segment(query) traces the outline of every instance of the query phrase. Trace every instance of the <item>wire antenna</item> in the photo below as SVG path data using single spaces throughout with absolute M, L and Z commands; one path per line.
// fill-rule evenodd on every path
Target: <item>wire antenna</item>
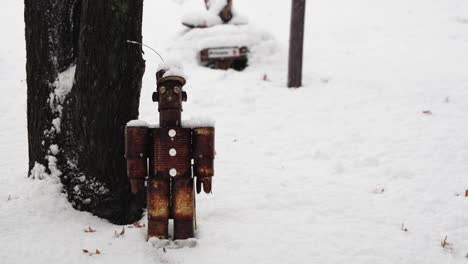
M 151 47 L 147 45 L 136 41 L 129 40 L 125 41 L 128 43 L 135 44 L 146 47 L 153 51 L 153 52 L 157 54 L 162 61 L 163 62 L 165 62 L 161 55 L 155 50 Z

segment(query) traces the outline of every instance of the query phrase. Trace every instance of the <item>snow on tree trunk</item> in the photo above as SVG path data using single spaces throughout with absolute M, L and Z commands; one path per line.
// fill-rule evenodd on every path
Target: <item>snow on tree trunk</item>
M 141 42 L 142 0 L 115 0 L 101 1 L 79 0 L 53 0 L 43 1 L 25 0 L 26 39 L 27 43 L 28 107 L 28 126 L 30 150 L 30 166 L 32 176 L 43 177 L 43 175 L 60 176 L 70 201 L 76 209 L 88 211 L 98 216 L 106 218 L 115 223 L 128 223 L 140 218 L 145 197 L 133 197 L 130 193 L 124 158 L 124 127 L 127 122 L 138 117 L 138 112 L 141 83 L 144 67 L 140 46 L 127 44 L 127 39 Z

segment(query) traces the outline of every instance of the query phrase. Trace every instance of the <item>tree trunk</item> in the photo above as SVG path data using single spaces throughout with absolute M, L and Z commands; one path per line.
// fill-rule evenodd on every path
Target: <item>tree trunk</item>
M 55 43 L 59 53 L 64 55 L 76 54 L 68 63 L 64 63 L 63 67 L 57 67 L 47 75 L 48 86 L 28 86 L 28 90 L 42 90 L 35 93 L 44 93 L 43 97 L 30 97 L 28 91 L 28 112 L 36 113 L 38 109 L 54 108 L 52 116 L 46 119 L 44 114 L 28 116 L 28 123 L 37 124 L 38 128 L 29 130 L 30 142 L 35 142 L 34 136 L 41 135 L 54 122 L 55 134 L 53 143 L 57 142 L 61 152 L 54 151 L 49 142 L 30 144 L 30 152 L 36 152 L 38 147 L 44 150 L 40 154 L 30 155 L 30 165 L 47 157 L 49 173 L 60 175 L 69 199 L 76 209 L 85 210 L 118 224 L 129 223 L 138 219 L 141 215 L 144 197 L 135 197 L 130 194 L 129 183 L 126 173 L 124 154 L 124 127 L 129 120 L 137 118 L 142 77 L 144 70 L 141 47 L 136 45 L 128 45 L 127 40 L 142 41 L 141 30 L 143 0 L 110 0 L 102 1 L 80 0 L 82 5 L 69 6 L 68 12 L 74 16 L 79 15 L 79 36 L 73 44 L 73 53 L 66 49 L 62 50 L 63 45 Z M 33 38 L 27 38 L 28 54 L 28 69 L 44 59 L 54 62 L 54 56 L 41 46 L 34 47 Z M 73 88 L 65 97 L 63 94 L 64 84 L 60 82 L 62 75 L 56 76 L 73 63 L 76 63 Z M 32 10 L 43 2 L 58 2 L 46 4 L 50 6 L 62 5 L 61 0 L 44 1 L 26 0 L 26 10 Z M 33 32 L 42 32 L 50 38 L 50 30 L 56 23 L 53 19 L 50 23 L 39 25 L 35 28 L 29 28 Z M 51 106 L 45 97 L 53 98 L 50 91 L 59 89 L 56 107 Z M 28 71 L 28 79 L 45 78 L 39 71 Z M 68 39 L 75 35 L 66 31 L 57 33 L 64 39 Z M 25 10 L 25 21 L 30 20 L 30 27 L 36 20 Z M 64 15 L 58 21 L 65 24 L 70 21 Z M 57 13 L 53 8 L 50 12 Z M 55 85 L 49 85 L 55 81 Z
M 55 80 L 58 74 L 66 69 L 72 64 L 76 62 L 77 54 L 79 15 L 80 0 L 51 0 L 45 1 L 25 0 L 24 14 L 25 18 L 25 31 L 27 55 L 26 69 L 27 73 L 27 113 L 29 156 L 29 171 L 37 164 L 48 165 L 47 157 L 50 151 L 49 146 L 56 144 L 57 131 L 52 121 L 60 115 L 54 106 L 54 100 Z

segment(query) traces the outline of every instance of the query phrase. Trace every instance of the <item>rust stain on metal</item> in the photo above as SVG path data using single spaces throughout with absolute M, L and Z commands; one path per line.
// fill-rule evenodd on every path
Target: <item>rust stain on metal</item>
M 193 179 L 186 177 L 177 177 L 173 179 L 173 188 L 174 190 L 172 196 L 172 214 L 174 219 L 187 220 L 193 220 L 193 205 L 194 201 L 193 184 Z
M 183 239 L 190 238 L 194 236 L 194 206 L 195 198 L 193 188 L 193 179 L 186 177 L 177 177 L 173 179 L 172 209 L 172 214 L 174 218 L 174 239 Z
M 151 178 L 149 182 L 147 197 L 148 221 L 148 237 L 155 236 L 159 238 L 168 238 L 169 205 L 170 203 L 169 197 L 170 191 L 170 186 L 169 179 L 155 178 Z

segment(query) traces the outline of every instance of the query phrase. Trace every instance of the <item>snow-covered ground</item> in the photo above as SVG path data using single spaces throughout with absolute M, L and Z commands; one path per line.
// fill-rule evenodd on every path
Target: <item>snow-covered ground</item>
M 290 1 L 234 0 L 238 11 L 249 18 L 251 26 L 263 34 L 254 36 L 259 48 L 252 55 L 251 65 L 244 72 L 211 70 L 197 66 L 188 49 L 186 31 L 179 23 L 184 12 L 203 8 L 203 0 L 171 0 L 144 1 L 144 42 L 158 50 L 165 59 L 175 56 L 183 61 L 188 79 L 186 88 L 189 98 L 183 113 L 186 119 L 205 116 L 216 119 L 216 163 L 213 195 L 198 195 L 197 206 L 198 225 L 197 246 L 174 249 L 156 248 L 145 240 L 145 228 L 125 228 L 125 234 L 115 238 L 114 231 L 121 232 L 122 228 L 83 212 L 72 209 L 55 179 L 33 180 L 27 178 L 25 51 L 22 0 L 4 0 L 0 12 L 0 24 L 3 40 L 0 45 L 0 83 L 3 93 L 0 102 L 0 263 L 340 263 L 468 263 L 468 197 L 463 197 L 468 184 L 468 2 L 464 0 L 316 0 L 307 2 L 304 73 L 304 87 L 300 89 L 285 89 Z M 155 86 L 154 73 L 159 63 L 157 56 L 146 51 L 147 67 L 141 101 L 141 118 L 150 123 L 157 123 L 156 105 L 150 99 Z M 99 255 L 84 254 L 82 249 L 101 251 Z M 446 236 L 448 244 L 443 248 L 440 243 Z M 84 232 L 89 226 L 97 232 Z

